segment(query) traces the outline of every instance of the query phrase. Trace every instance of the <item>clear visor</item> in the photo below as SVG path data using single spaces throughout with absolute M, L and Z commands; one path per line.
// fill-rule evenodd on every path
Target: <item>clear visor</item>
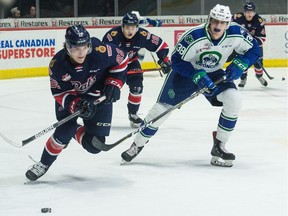
M 90 43 L 89 43 L 82 45 L 79 46 L 78 44 L 77 46 L 75 45 L 69 46 L 66 42 L 66 48 L 69 54 L 72 55 L 81 53 L 85 53 L 86 52 L 87 54 L 90 49 Z

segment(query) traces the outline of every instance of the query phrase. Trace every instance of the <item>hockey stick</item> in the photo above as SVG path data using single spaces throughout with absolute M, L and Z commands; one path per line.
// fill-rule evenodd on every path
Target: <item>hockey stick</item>
M 8 143 L 14 146 L 18 147 L 22 147 L 33 141 L 38 138 L 44 135 L 50 131 L 60 126 L 79 115 L 81 111 L 80 110 L 76 112 L 61 120 L 48 127 L 34 135 L 26 139 L 21 141 L 22 142 L 17 141 L 14 139 L 9 138 L 0 132 L 0 136 Z M 95 106 L 96 105 L 102 102 L 106 99 L 106 96 L 103 96 L 101 97 L 95 101 L 94 102 Z
M 257 62 L 263 70 L 267 77 L 271 80 L 273 80 L 275 77 L 270 76 L 266 70 L 261 62 L 262 61 L 257 60 Z M 284 81 L 285 81 L 285 77 L 283 77 L 279 80 Z
M 155 58 L 153 54 L 152 53 L 151 51 L 150 53 L 152 57 L 156 67 L 157 67 L 157 63 Z M 163 77 L 163 76 L 161 68 L 156 69 L 158 70 L 161 77 Z
M 149 68 L 147 69 L 135 70 L 131 70 L 126 73 L 128 74 L 135 74 L 149 72 L 157 71 L 161 68 Z
M 111 144 L 106 144 L 102 142 L 95 137 L 92 140 L 93 146 L 101 150 L 102 151 L 108 151 L 110 150 L 132 136 L 153 124 L 155 122 L 167 114 L 179 108 L 188 102 L 201 94 L 207 90 L 207 88 L 204 88 L 200 90 L 196 92 L 195 92 L 190 96 L 177 104 L 175 106 L 171 107 L 151 120 L 149 122 L 145 122 L 137 129 L 131 132 L 117 141 Z M 215 81 L 215 83 L 216 85 L 225 80 L 224 78 L 220 78 L 219 80 Z

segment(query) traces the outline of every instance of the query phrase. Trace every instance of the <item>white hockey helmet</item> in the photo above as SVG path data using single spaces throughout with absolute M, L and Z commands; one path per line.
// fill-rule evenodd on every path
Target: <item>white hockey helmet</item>
M 228 22 L 227 28 L 230 26 L 231 22 L 232 14 L 231 14 L 229 6 L 226 6 L 218 4 L 213 8 L 211 10 L 208 18 L 208 22 L 210 25 L 210 19 L 212 18 L 217 20 L 222 21 Z

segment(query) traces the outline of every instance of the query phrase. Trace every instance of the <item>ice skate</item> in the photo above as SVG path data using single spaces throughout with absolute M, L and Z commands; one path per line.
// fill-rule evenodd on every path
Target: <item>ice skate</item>
M 140 153 L 144 146 L 140 147 L 138 147 L 134 142 L 129 149 L 125 151 L 121 154 L 122 160 L 122 164 L 129 162 L 130 162 Z
M 27 178 L 31 181 L 35 181 L 46 173 L 49 167 L 45 165 L 40 162 L 39 162 L 35 164 L 29 169 L 27 171 L 25 174 Z
M 142 120 L 137 114 L 133 114 L 129 113 L 130 126 L 133 128 L 138 128 L 141 124 Z
M 212 149 L 211 152 L 212 158 L 210 162 L 212 165 L 226 167 L 232 167 L 233 165 L 233 160 L 235 160 L 235 155 L 232 153 L 228 152 L 225 148 L 225 147 L 224 143 L 217 139 L 216 138 L 216 131 L 213 131 L 213 140 L 214 144 Z
M 246 84 L 247 80 L 247 78 L 243 78 L 245 79 L 241 79 L 240 83 L 238 84 L 238 88 L 239 87 L 243 88 Z
M 264 79 L 262 75 L 260 76 L 256 75 L 256 77 L 262 85 L 266 87 L 268 84 L 268 82 Z

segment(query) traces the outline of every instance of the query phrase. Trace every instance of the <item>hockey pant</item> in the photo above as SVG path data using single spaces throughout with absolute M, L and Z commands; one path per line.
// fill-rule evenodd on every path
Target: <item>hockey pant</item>
M 41 162 L 46 165 L 50 166 L 57 158 L 57 157 L 62 151 L 69 143 L 72 138 L 73 138 L 86 150 L 90 153 L 95 154 L 100 152 L 100 150 L 94 147 L 91 141 L 94 136 L 98 138 L 101 141 L 105 143 L 105 137 L 109 135 L 111 127 L 112 109 L 112 103 L 108 104 L 102 104 L 97 106 L 97 110 L 95 115 L 92 119 L 88 120 L 84 120 L 84 126 L 80 126 L 77 122 L 77 117 L 71 120 L 56 128 L 53 134 L 47 141 L 42 154 L 41 158 Z M 58 121 L 59 121 L 71 114 L 69 111 L 65 110 L 56 102 L 56 116 Z
M 218 84 L 219 92 L 217 96 L 210 97 L 206 97 L 212 106 L 223 106 L 221 114 L 219 118 L 217 130 L 217 138 L 223 142 L 227 142 L 236 124 L 239 112 L 241 108 L 242 101 L 240 93 L 238 92 L 234 83 L 232 82 L 223 82 Z M 156 117 L 156 116 L 190 96 L 191 94 L 197 90 L 197 87 L 190 78 L 184 77 L 178 75 L 172 71 L 167 77 L 164 85 L 158 98 L 158 101 L 149 112 L 147 116 L 144 121 L 148 122 L 150 120 Z M 159 120 L 154 123 L 150 126 L 139 132 L 135 137 L 134 141 L 137 146 L 142 146 L 149 141 L 150 138 L 157 132 L 158 128 L 168 117 L 172 113 L 169 113 Z M 224 72 L 220 70 L 213 73 L 209 74 L 213 80 L 217 80 L 222 77 Z

